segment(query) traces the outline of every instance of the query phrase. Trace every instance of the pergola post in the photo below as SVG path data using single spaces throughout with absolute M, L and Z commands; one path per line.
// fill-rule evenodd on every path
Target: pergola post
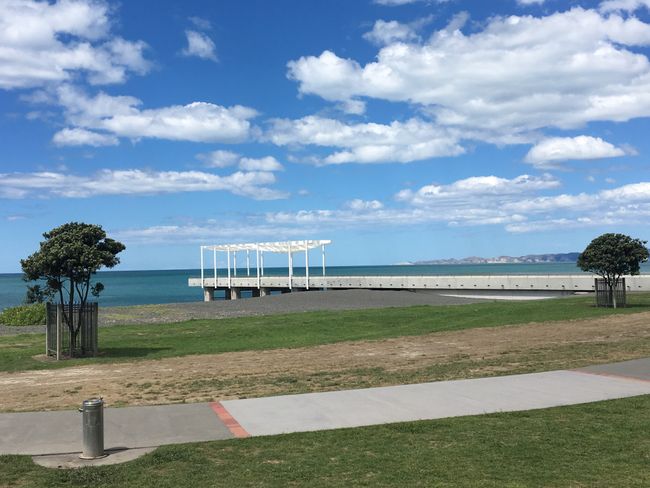
M 228 288 L 231 288 L 231 270 L 230 268 L 231 264 L 231 260 L 230 249 L 228 246 L 227 251 L 227 257 L 228 277 Z
M 268 252 L 280 254 L 286 253 L 288 261 L 288 283 L 281 279 L 277 286 L 293 291 L 294 285 L 294 254 L 304 251 L 305 255 L 305 284 L 300 280 L 300 288 L 311 289 L 310 276 L 310 250 L 321 247 L 322 271 L 323 278 L 326 273 L 325 246 L 332 242 L 328 240 L 296 240 L 294 241 L 220 244 L 216 245 L 200 245 L 201 287 L 213 290 L 223 285 L 229 289 L 238 288 L 256 288 L 262 290 L 262 279 L 265 275 L 264 253 Z M 237 254 L 241 251 L 246 251 L 246 280 L 238 278 Z M 223 282 L 219 280 L 218 259 L 218 252 L 226 252 L 227 279 L 225 273 Z M 212 280 L 208 276 L 210 270 L 209 255 L 206 262 L 205 249 L 213 251 L 212 262 L 213 273 Z M 251 273 L 251 253 L 255 252 L 255 274 Z M 257 277 L 256 284 L 249 279 L 253 277 Z
M 306 285 L 306 289 L 309 290 L 309 257 L 308 246 L 305 246 L 305 267 Z
M 213 248 L 213 255 L 214 275 L 214 284 L 215 290 L 217 287 L 217 253 L 216 248 Z
M 204 246 L 201 246 L 200 249 L 201 256 L 200 256 L 201 276 L 201 287 L 204 287 Z
M 289 289 L 292 290 L 292 280 L 293 276 L 292 263 L 292 255 L 291 244 L 289 241 L 288 248 L 288 263 L 289 283 Z
M 257 280 L 257 287 L 259 290 L 261 286 L 260 279 L 260 257 L 259 242 L 256 246 L 256 260 Z

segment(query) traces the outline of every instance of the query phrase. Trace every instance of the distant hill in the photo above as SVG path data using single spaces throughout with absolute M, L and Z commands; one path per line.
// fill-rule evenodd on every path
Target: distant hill
M 510 256 L 503 256 L 487 258 L 473 256 L 459 259 L 454 258 L 433 260 L 417 261 L 411 264 L 419 265 L 436 264 L 478 264 L 511 263 L 523 263 L 527 264 L 544 263 L 575 263 L 580 253 L 578 252 L 569 252 L 571 253 L 547 254 L 539 254 L 514 257 Z

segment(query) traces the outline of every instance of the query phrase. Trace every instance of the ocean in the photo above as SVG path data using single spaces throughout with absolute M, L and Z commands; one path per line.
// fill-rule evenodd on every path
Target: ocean
M 201 272 L 197 269 L 180 270 L 116 271 L 98 272 L 96 279 L 106 286 L 99 298 L 99 303 L 104 306 L 117 306 L 202 301 L 202 292 L 201 288 L 190 288 L 187 284 L 188 277 L 199 277 Z M 353 276 L 366 275 L 380 276 L 393 275 L 494 275 L 512 274 L 519 275 L 578 274 L 582 272 L 572 263 L 554 263 L 552 264 L 489 264 L 467 265 L 401 265 L 379 266 L 330 266 L 326 271 L 328 275 L 349 275 Z M 22 274 L 0 274 L 0 309 L 21 304 L 24 300 L 27 283 L 22 280 Z M 287 268 L 265 268 L 265 276 L 277 275 L 286 276 L 288 272 Z M 322 269 L 310 266 L 310 275 L 320 275 Z M 296 267 L 293 272 L 297 276 L 304 276 L 305 269 Z M 641 273 L 650 273 L 650 264 L 643 264 Z M 246 269 L 238 268 L 238 276 L 246 276 Z M 224 276 L 226 270 L 218 270 L 219 275 Z

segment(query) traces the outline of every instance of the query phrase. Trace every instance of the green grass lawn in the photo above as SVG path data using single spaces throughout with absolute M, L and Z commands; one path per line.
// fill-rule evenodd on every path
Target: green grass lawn
M 61 367 L 98 362 L 111 362 L 139 359 L 153 359 L 194 354 L 210 354 L 235 351 L 312 346 L 342 341 L 369 340 L 472 328 L 605 316 L 615 314 L 625 314 L 650 310 L 650 293 L 630 295 L 630 307 L 615 310 L 595 307 L 591 296 L 527 302 L 495 302 L 450 306 L 395 308 L 337 312 L 314 312 L 214 320 L 196 320 L 172 324 L 120 326 L 100 329 L 99 345 L 103 357 L 59 362 L 43 362 L 32 357 L 43 353 L 44 337 L 38 334 L 0 337 L 0 371 L 12 371 Z
M 69 471 L 47 469 L 37 466 L 26 456 L 0 456 L 0 486 L 33 487 L 115 487 L 182 487 L 302 486 L 317 487 L 383 486 L 499 487 L 650 487 L 650 394 L 642 397 L 542 410 L 387 425 L 362 428 L 162 447 L 153 453 L 127 464 Z

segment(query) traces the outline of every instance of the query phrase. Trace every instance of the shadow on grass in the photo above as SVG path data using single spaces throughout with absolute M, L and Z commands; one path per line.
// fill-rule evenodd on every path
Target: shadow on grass
M 101 348 L 97 357 L 108 359 L 115 358 L 141 358 L 156 355 L 161 352 L 173 349 L 169 347 L 107 347 Z

